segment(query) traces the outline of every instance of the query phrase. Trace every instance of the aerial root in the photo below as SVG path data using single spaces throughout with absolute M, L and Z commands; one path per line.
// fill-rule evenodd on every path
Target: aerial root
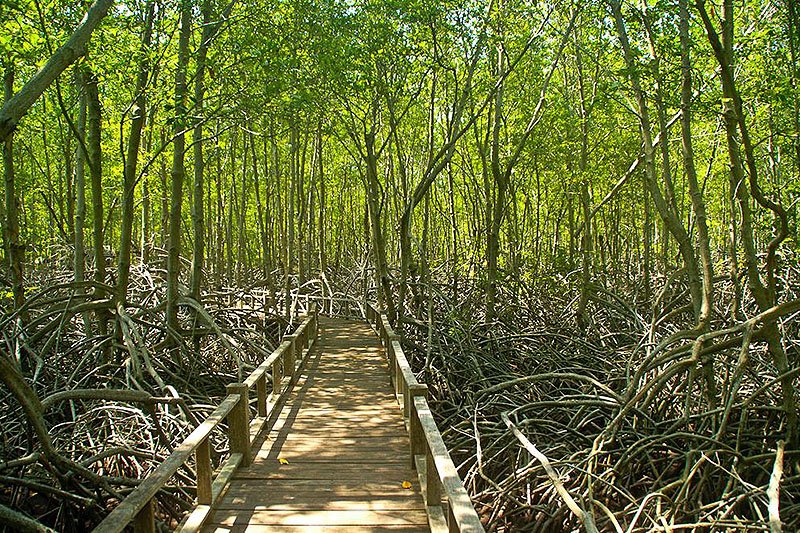
M 479 290 L 471 291 L 463 280 L 459 295 L 449 294 L 445 284 L 427 289 L 434 299 L 434 346 L 428 350 L 426 306 L 406 306 L 415 315 L 403 320 L 407 354 L 434 396 L 433 405 L 446 442 L 489 530 L 547 532 L 592 528 L 589 517 L 600 531 L 778 531 L 800 529 L 800 450 L 790 442 L 780 387 L 789 379 L 797 386 L 800 368 L 778 373 L 759 332 L 770 323 L 779 323 L 784 339 L 798 339 L 798 294 L 786 292 L 784 303 L 760 315 L 754 311 L 748 321 L 713 322 L 705 334 L 681 328 L 677 302 L 663 308 L 668 317 L 655 316 L 656 329 L 639 318 L 647 312 L 623 301 L 621 290 L 608 300 L 597 290 L 592 302 L 593 324 L 583 335 L 573 323 L 569 295 L 548 294 L 526 300 L 491 323 L 476 326 L 474 317 L 482 307 Z M 704 365 L 713 370 L 716 392 L 710 395 Z M 785 466 L 779 475 L 775 472 L 779 463 Z M 675 294 L 663 297 L 674 302 Z

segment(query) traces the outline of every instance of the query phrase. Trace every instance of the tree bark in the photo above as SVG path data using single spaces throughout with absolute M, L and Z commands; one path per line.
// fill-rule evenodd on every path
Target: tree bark
M 692 302 L 695 313 L 695 318 L 699 317 L 702 298 L 702 287 L 694 248 L 689 235 L 664 195 L 658 182 L 655 164 L 655 154 L 651 131 L 651 124 L 648 106 L 642 89 L 637 67 L 628 38 L 619 0 L 608 0 L 614 18 L 631 84 L 636 101 L 644 152 L 645 174 L 645 185 L 665 226 L 669 232 L 676 240 L 686 269 Z
M 204 0 L 202 7 L 203 27 L 201 41 L 196 54 L 196 70 L 194 92 L 194 97 L 196 109 L 194 113 L 195 123 L 192 134 L 193 152 L 193 171 L 194 177 L 191 216 L 193 235 L 193 243 L 190 285 L 190 296 L 200 302 L 201 288 L 203 284 L 206 239 L 206 231 L 204 223 L 204 174 L 203 133 L 205 82 L 205 76 L 208 48 L 215 32 L 215 26 L 211 24 L 211 6 L 209 0 Z
M 87 97 L 87 133 L 86 137 L 87 153 L 87 161 L 90 172 L 93 220 L 93 244 L 95 264 L 94 280 L 104 285 L 106 281 L 106 261 L 104 245 L 104 219 L 101 132 L 102 120 L 97 78 L 92 72 L 85 70 L 83 76 L 84 85 Z M 105 309 L 97 312 L 98 329 L 100 336 L 106 336 L 108 329 L 108 313 Z M 105 293 L 98 288 L 96 295 L 102 297 Z
M 193 172 L 194 176 L 193 191 L 193 199 L 191 215 L 193 234 L 193 247 L 190 283 L 190 294 L 195 300 L 200 301 L 201 288 L 204 281 L 205 257 L 207 230 L 204 222 L 205 218 L 204 192 L 205 182 L 204 170 L 205 166 L 203 147 L 203 135 L 205 84 L 208 51 L 212 41 L 235 4 L 236 0 L 231 1 L 219 19 L 213 22 L 211 4 L 210 0 L 204 0 L 202 7 L 203 26 L 200 43 L 196 55 L 196 70 L 194 92 L 195 116 L 192 136 L 193 150 Z
M 327 268 L 327 263 L 326 246 L 327 242 L 326 227 L 326 189 L 323 154 L 323 135 L 322 137 L 323 122 L 321 118 L 317 127 L 317 151 L 318 175 L 319 193 L 318 191 L 319 201 L 318 229 L 319 235 L 319 269 L 321 279 L 325 279 Z
M 509 181 L 501 168 L 500 157 L 500 133 L 503 118 L 502 114 L 504 90 L 504 84 L 501 84 L 496 93 L 492 116 L 490 155 L 490 169 L 494 184 L 494 194 L 491 205 L 487 238 L 487 249 L 486 253 L 487 271 L 485 302 L 485 311 L 487 323 L 495 318 L 495 312 L 498 270 L 500 231 L 505 212 L 506 194 Z M 496 55 L 496 77 L 502 80 L 505 76 L 505 54 L 502 44 L 498 44 Z
M 185 132 L 188 112 L 186 107 L 187 95 L 186 69 L 188 62 L 192 4 L 191 0 L 181 0 L 180 29 L 177 64 L 175 78 L 174 109 L 174 125 L 173 158 L 171 176 L 167 279 L 167 299 L 166 306 L 167 324 L 174 331 L 180 331 L 178 313 L 181 242 L 181 216 L 183 197 L 183 186 L 185 175 Z
M 79 95 L 79 112 L 77 128 L 77 134 L 82 137 L 77 144 L 75 159 L 75 181 L 74 186 L 76 198 L 75 205 L 74 238 L 74 281 L 79 284 L 85 281 L 85 267 L 86 263 L 85 240 L 84 232 L 86 219 L 86 192 L 85 175 L 86 159 L 85 146 L 87 119 L 87 99 L 81 69 L 75 68 L 75 75 L 76 89 Z M 90 313 L 83 313 L 84 329 L 88 338 L 92 335 Z M 76 291 L 78 295 L 83 294 L 84 289 L 80 288 Z
M 6 256 L 11 269 L 12 290 L 15 310 L 22 308 L 25 302 L 24 285 L 24 266 L 25 248 L 20 241 L 19 204 L 16 192 L 16 183 L 14 161 L 13 133 L 9 133 L 3 140 L 4 181 L 5 185 L 5 209 L 4 240 L 6 247 Z M 3 78 L 5 101 L 9 102 L 13 99 L 14 69 L 10 65 L 6 65 Z M 22 317 L 24 321 L 27 317 Z
M 705 8 L 705 0 L 694 0 L 700 14 L 710 43 L 720 68 L 723 93 L 723 111 L 731 170 L 742 219 L 740 234 L 745 253 L 745 261 L 750 289 L 759 308 L 762 312 L 774 305 L 776 296 L 774 274 L 777 248 L 788 235 L 788 219 L 784 209 L 763 195 L 758 182 L 758 171 L 746 122 L 741 98 L 736 86 L 733 69 L 734 64 L 733 45 L 733 0 L 725 0 L 723 4 L 722 39 L 717 33 Z M 749 197 L 751 193 L 759 205 L 773 211 L 779 223 L 778 233 L 767 246 L 766 274 L 767 280 L 766 285 L 762 282 L 754 237 L 752 216 Z M 784 377 L 781 381 L 783 408 L 787 418 L 786 441 L 796 445 L 798 426 L 795 392 L 792 379 Z M 768 344 L 776 368 L 780 374 L 785 375 L 789 369 L 787 354 L 782 344 L 780 332 L 774 322 L 764 327 L 763 335 Z M 741 134 L 741 143 L 745 152 L 745 162 L 742 161 L 736 130 Z M 748 190 L 744 185 L 746 179 L 750 186 Z M 745 163 L 748 169 L 745 177 Z
M 252 165 L 254 177 L 254 187 L 256 206 L 258 240 L 260 245 L 261 253 L 261 258 L 260 265 L 263 277 L 266 280 L 269 274 L 269 270 L 267 266 L 268 256 L 268 238 L 265 225 L 265 206 L 263 201 L 262 203 L 261 181 L 259 173 L 259 162 L 255 148 L 255 138 L 251 131 L 250 136 L 250 146 L 252 158 Z
M 706 331 L 713 311 L 713 270 L 706 210 L 701 188 L 699 185 L 695 166 L 691 130 L 692 69 L 690 53 L 690 46 L 688 0 L 679 0 L 679 29 L 681 48 L 681 72 L 682 76 L 681 95 L 681 124 L 682 154 L 697 230 L 697 239 L 701 263 L 702 283 L 703 288 L 701 305 L 697 322 L 697 326 L 700 331 Z M 662 143 L 663 147 L 667 137 L 663 137 Z
M 65 44 L 52 55 L 47 62 L 20 91 L 11 98 L 7 99 L 0 112 L 0 142 L 4 141 L 12 132 L 20 120 L 41 95 L 66 68 L 85 53 L 85 46 L 88 42 L 92 33 L 101 20 L 105 17 L 109 9 L 114 4 L 113 0 L 95 0 L 80 24 L 71 35 Z
M 134 215 L 136 177 L 141 136 L 146 114 L 146 101 L 145 90 L 147 85 L 149 73 L 149 62 L 148 57 L 151 41 L 155 3 L 153 0 L 149 0 L 146 8 L 145 23 L 141 40 L 139 65 L 134 99 L 131 111 L 131 122 L 124 168 L 122 206 L 122 215 L 120 233 L 120 244 L 117 269 L 117 292 L 120 303 L 124 306 L 127 301 L 127 292 L 130 274 L 133 223 Z
M 385 238 L 381 222 L 381 198 L 377 164 L 378 157 L 375 147 L 375 134 L 373 130 L 365 134 L 366 175 L 367 185 L 367 199 L 375 265 L 378 294 L 378 305 L 386 310 L 386 314 L 392 319 L 396 318 L 396 314 L 386 253 Z

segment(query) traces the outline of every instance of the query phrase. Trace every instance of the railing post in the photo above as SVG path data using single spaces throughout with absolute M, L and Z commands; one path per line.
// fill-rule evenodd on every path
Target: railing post
M 280 394 L 282 386 L 282 376 L 281 367 L 282 361 L 276 358 L 272 364 L 273 400 L 274 402 Z
M 315 307 L 312 317 L 312 323 L 311 321 L 312 329 L 312 339 L 316 340 L 318 335 L 319 313 L 319 308 Z
M 378 322 L 378 329 L 382 342 L 384 346 L 391 342 L 388 337 L 388 333 L 386 327 L 388 323 L 388 319 L 384 313 L 380 313 L 377 320 Z
M 228 430 L 231 453 L 242 453 L 242 466 L 249 466 L 251 462 L 250 435 L 249 424 L 249 408 L 248 389 L 247 385 L 237 383 L 227 385 L 226 390 L 229 395 L 239 395 L 239 401 L 228 416 L 228 420 L 229 426 Z
M 425 436 L 419 420 L 419 417 L 417 412 L 415 399 L 418 397 L 427 398 L 427 386 L 422 384 L 411 384 L 409 388 L 410 417 L 409 422 L 410 446 L 410 456 L 411 468 L 416 470 L 416 456 L 425 453 Z
M 441 505 L 442 490 L 440 478 L 430 446 L 427 446 L 426 461 L 426 480 L 427 494 L 426 505 L 428 506 Z
M 285 351 L 283 355 L 284 375 L 293 378 L 296 364 L 296 352 L 298 349 L 298 338 L 296 334 L 284 336 L 284 341 L 289 341 L 290 345 Z M 302 357 L 302 349 L 300 349 L 300 354 Z
M 145 505 L 136 515 L 133 521 L 133 529 L 134 533 L 155 533 L 155 522 L 154 503 L 151 498 Z
M 389 371 L 392 382 L 396 388 L 397 382 L 397 370 L 396 366 L 397 364 L 397 360 L 394 341 L 397 341 L 399 347 L 399 336 L 393 335 L 388 338 L 384 348 L 386 348 L 389 361 L 388 368 L 389 366 Z
M 266 377 L 265 373 L 262 373 L 256 382 L 257 398 L 257 412 L 259 417 L 267 417 L 267 396 Z
M 407 406 L 405 402 L 405 375 L 402 370 L 399 359 L 397 357 L 395 351 L 395 367 L 394 371 L 395 379 L 395 396 L 398 402 L 403 401 L 403 414 L 405 419 L 406 408 Z M 395 346 L 393 342 L 391 346 Z
M 197 493 L 197 500 L 199 505 L 211 505 L 212 501 L 212 471 L 209 438 L 206 436 L 200 443 L 196 449 L 195 454 L 196 459 Z
M 447 513 L 448 533 L 460 533 L 460 528 L 453 512 L 452 506 L 451 506 L 449 500 L 447 503 Z

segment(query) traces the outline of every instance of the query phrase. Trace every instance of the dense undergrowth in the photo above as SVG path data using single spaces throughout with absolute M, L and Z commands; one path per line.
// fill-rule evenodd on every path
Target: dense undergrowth
M 57 269 L 54 261 L 38 274 L 24 310 L 25 320 L 20 321 L 20 313 L 2 315 L 2 357 L 13 359 L 41 401 L 43 418 L 55 449 L 67 460 L 87 468 L 109 484 L 105 487 L 70 468 L 57 465 L 47 457 L 20 404 L 5 386 L 0 389 L 0 423 L 3 427 L 0 451 L 0 504 L 60 531 L 87 531 L 99 522 L 115 504 L 171 452 L 224 397 L 226 384 L 236 382 L 274 349 L 281 333 L 292 326 L 269 310 L 272 304 L 260 293 L 228 288 L 204 295 L 202 314 L 185 308 L 182 317 L 183 334 L 165 328 L 163 272 L 156 267 L 136 270 L 130 301 L 122 313 L 96 283 L 89 290 L 68 281 L 71 273 Z M 173 487 L 159 495 L 159 522 L 165 527 L 175 526 L 192 503 L 193 472 L 184 468 L 175 478 Z M 227 456 L 227 440 L 221 430 L 211 437 L 215 442 L 212 460 L 217 464 Z M 105 310 L 110 332 L 100 335 L 94 311 Z M 134 391 L 136 395 L 117 399 L 108 390 Z M 84 317 L 91 326 L 87 334 Z M 80 397 L 96 393 L 97 398 Z
M 759 336 L 759 325 L 730 319 L 730 308 L 719 308 L 700 352 L 694 351 L 696 336 L 681 329 L 692 317 L 676 311 L 686 297 L 682 286 L 662 284 L 657 305 L 637 299 L 642 287 L 597 285 L 592 289 L 591 323 L 579 329 L 574 318 L 576 288 L 571 278 L 552 275 L 529 285 L 505 285 L 497 300 L 506 304 L 491 323 L 484 320 L 481 285 L 466 280 L 440 285 L 417 284 L 409 294 L 406 316 L 399 325 L 415 369 L 430 388 L 440 428 L 489 531 L 573 531 L 581 527 L 578 515 L 565 504 L 565 494 L 602 531 L 769 531 L 770 499 L 777 500 L 786 532 L 800 528 L 800 454 L 796 441 L 788 442 L 777 373 Z M 86 531 L 173 449 L 224 394 L 224 389 L 266 356 L 290 324 L 272 311 L 274 303 L 263 289 L 221 290 L 203 296 L 203 313 L 184 308 L 181 335 L 164 328 L 162 272 L 156 267 L 136 270 L 132 301 L 123 310 L 110 304 L 102 286 L 77 287 L 55 263 L 39 270 L 21 322 L 19 313 L 2 316 L 2 357 L 13 358 L 42 402 L 43 418 L 57 454 L 99 476 L 97 480 L 51 461 L 19 403 L 6 388 L 0 389 L 0 484 L 1 504 L 60 531 Z M 787 302 L 777 319 L 797 386 L 800 339 L 797 305 L 798 271 L 786 269 L 780 301 Z M 192 503 L 192 472 L 187 469 L 160 495 L 159 520 L 164 527 L 174 526 Z M 361 286 L 353 273 L 306 285 L 307 292 Z M 109 389 L 137 391 L 141 395 L 127 402 L 102 395 Z M 96 332 L 95 311 L 105 311 L 111 328 L 105 337 Z M 96 400 L 55 394 L 82 389 L 101 390 Z M 220 432 L 215 441 L 215 460 L 226 457 L 225 440 Z M 702 368 L 712 364 L 716 388 L 711 395 Z M 727 303 L 728 281 L 720 280 L 716 289 Z M 776 480 L 776 450 L 781 447 L 780 475 Z M 745 317 L 757 316 L 755 308 L 744 306 Z M 93 325 L 87 335 L 84 317 Z
M 566 492 L 602 531 L 770 531 L 770 499 L 777 503 L 785 532 L 800 529 L 800 454 L 796 440 L 785 445 L 787 421 L 781 410 L 781 389 L 775 368 L 759 335 L 759 322 L 750 330 L 730 317 L 730 309 L 718 308 L 697 360 L 692 358 L 696 335 L 681 329 L 692 316 L 674 312 L 687 298 L 682 286 L 662 287 L 660 304 L 634 303 L 642 287 L 594 286 L 589 327 L 580 330 L 574 317 L 576 289 L 554 277 L 503 295 L 503 300 L 510 303 L 491 324 L 481 321 L 480 286 L 440 287 L 434 291 L 431 345 L 428 340 L 427 310 L 416 309 L 421 320 L 407 320 L 405 332 L 412 340 L 414 363 L 433 390 L 440 427 L 478 508 L 492 531 L 573 531 L 580 528 L 578 515 L 570 510 L 540 460 L 512 434 L 503 414 L 549 462 Z M 784 271 L 780 332 L 792 365 L 791 378 L 797 388 L 800 335 L 796 270 Z M 703 365 L 713 365 L 716 389 L 713 401 L 702 375 Z M 728 297 L 732 289 L 721 279 L 715 290 Z M 758 316 L 754 306 L 743 310 L 747 318 Z M 779 445 L 783 458 L 775 460 Z

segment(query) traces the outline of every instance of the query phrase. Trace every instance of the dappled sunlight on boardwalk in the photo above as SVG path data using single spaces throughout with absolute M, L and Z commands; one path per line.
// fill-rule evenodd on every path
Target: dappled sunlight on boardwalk
M 260 436 L 259 449 L 251 466 L 239 470 L 205 531 L 214 532 L 415 532 L 428 531 L 428 522 L 416 474 L 409 466 L 409 443 L 401 413 L 394 398 L 378 340 L 366 324 L 331 319 L 320 321 L 320 335 L 295 390 L 269 433 Z M 410 488 L 404 488 L 404 482 L 410 483 Z

